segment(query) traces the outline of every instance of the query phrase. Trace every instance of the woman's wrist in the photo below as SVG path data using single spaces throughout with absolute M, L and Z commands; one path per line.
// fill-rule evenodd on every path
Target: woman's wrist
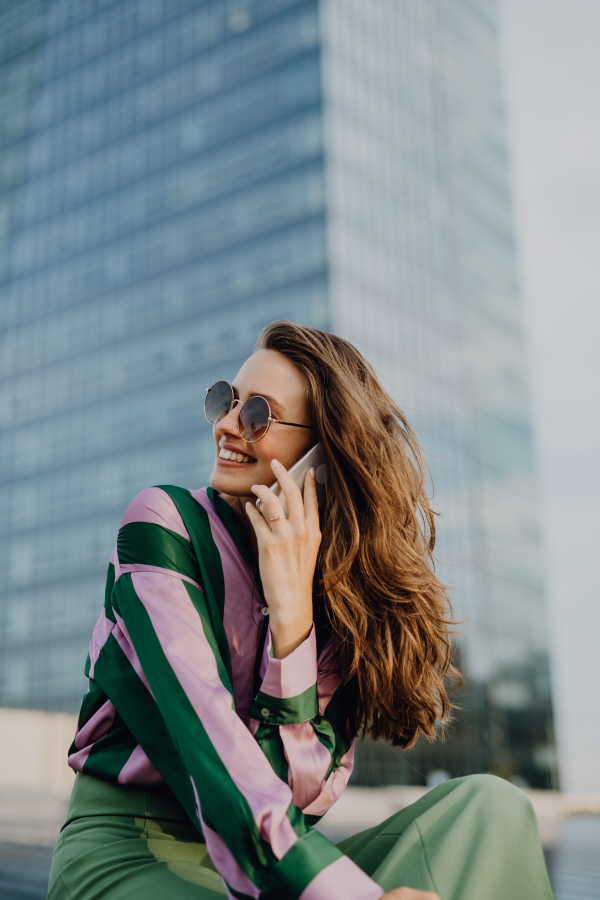
M 283 659 L 290 654 L 302 643 L 307 639 L 311 632 L 313 626 L 312 615 L 297 616 L 281 615 L 271 613 L 269 617 L 269 624 L 271 633 L 273 652 L 273 656 L 278 659 Z

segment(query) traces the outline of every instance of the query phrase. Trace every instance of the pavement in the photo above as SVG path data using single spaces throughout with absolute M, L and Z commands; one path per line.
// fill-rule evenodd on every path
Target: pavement
M 557 845 L 546 852 L 547 864 L 556 900 L 600 900 L 600 816 L 573 815 L 562 822 Z
M 52 847 L 6 842 L 1 842 L 0 847 L 0 900 L 44 900 L 47 894 L 48 878 L 52 853 Z

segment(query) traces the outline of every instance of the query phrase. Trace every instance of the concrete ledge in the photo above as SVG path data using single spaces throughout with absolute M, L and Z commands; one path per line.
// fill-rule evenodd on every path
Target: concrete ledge
M 74 779 L 74 772 L 67 766 L 67 751 L 75 734 L 77 717 L 73 715 L 31 710 L 0 708 L 0 837 L 0 841 L 45 846 L 53 845 L 65 818 L 68 802 Z
M 0 708 L 0 790 L 35 790 L 66 798 L 70 795 L 75 774 L 67 765 L 67 751 L 75 735 L 77 716 L 66 714 L 31 710 Z
M 43 845 L 52 845 L 63 823 L 75 773 L 67 766 L 67 750 L 75 734 L 77 717 L 73 715 L 26 710 L 0 708 L 0 840 Z M 322 820 L 318 829 L 336 841 L 379 823 L 422 797 L 429 790 L 425 787 L 395 786 L 371 788 L 350 786 Z M 548 791 L 526 790 L 535 808 L 544 846 L 555 847 L 562 821 L 572 814 L 600 814 L 600 794 L 579 794 Z

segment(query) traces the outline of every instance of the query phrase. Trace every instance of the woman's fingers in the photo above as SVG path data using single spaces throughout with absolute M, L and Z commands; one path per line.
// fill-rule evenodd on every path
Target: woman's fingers
M 264 595 L 270 611 L 269 623 L 273 640 L 273 652 L 277 658 L 284 658 L 308 635 L 312 626 L 312 590 L 316 559 L 321 538 L 320 531 L 307 523 L 301 491 L 283 466 L 272 466 L 284 494 L 277 497 L 266 485 L 254 484 L 250 490 L 262 500 L 261 515 L 251 503 L 248 508 L 248 514 L 255 529 L 259 552 L 259 566 Z M 315 517 L 316 498 L 311 493 L 314 488 L 314 481 L 309 475 L 308 492 L 306 500 L 309 516 Z M 283 516 L 283 500 L 287 503 L 290 514 L 289 522 Z
M 305 474 L 304 485 L 304 510 L 307 526 L 312 530 L 319 530 L 320 526 L 316 486 L 315 471 L 313 467 Z
M 253 526 L 257 537 L 257 541 L 260 545 L 262 539 L 267 538 L 271 533 L 271 529 L 260 512 L 256 508 L 252 502 L 248 501 L 246 504 L 246 509 L 249 519 Z M 274 523 L 279 525 L 279 522 Z
M 282 465 L 273 460 L 273 469 L 282 490 L 288 511 L 290 524 L 299 532 L 303 532 L 308 525 L 309 531 L 319 531 L 319 518 L 316 488 L 316 482 L 313 468 L 306 473 L 304 481 L 304 496 L 292 477 Z M 284 509 L 280 497 L 276 496 L 271 489 L 264 485 L 253 485 L 251 489 L 262 501 L 261 511 L 265 511 L 269 522 L 273 522 L 273 528 L 285 521 L 279 517 L 284 516 Z
M 262 511 L 266 511 L 266 516 L 270 523 L 274 519 L 278 520 L 273 523 L 273 527 L 281 524 L 285 525 L 285 514 L 280 499 L 265 485 L 252 485 L 251 489 L 262 501 L 260 516 L 263 520 Z
M 304 523 L 304 508 L 301 491 L 292 477 L 281 463 L 274 459 L 272 462 L 272 468 L 275 476 L 280 485 L 285 498 L 289 514 L 290 523 L 297 527 Z

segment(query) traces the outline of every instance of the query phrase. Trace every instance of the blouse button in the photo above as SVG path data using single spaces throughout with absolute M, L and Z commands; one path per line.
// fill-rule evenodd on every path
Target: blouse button
M 265 617 L 269 615 L 269 610 L 268 606 L 263 606 L 260 611 L 263 616 L 265 616 Z
M 264 709 L 261 709 L 261 714 L 264 718 L 268 718 L 270 714 L 270 710 L 266 708 L 262 708 Z

